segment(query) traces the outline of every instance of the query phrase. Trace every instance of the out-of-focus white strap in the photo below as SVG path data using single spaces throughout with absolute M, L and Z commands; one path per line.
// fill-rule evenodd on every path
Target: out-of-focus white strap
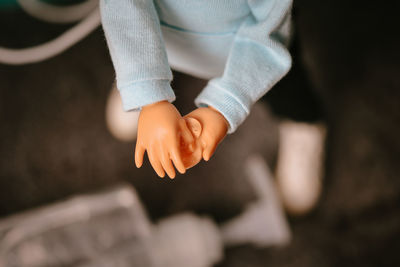
M 63 52 L 84 38 L 100 25 L 101 21 L 99 8 L 97 8 L 84 19 L 75 26 L 53 40 L 38 46 L 21 49 L 12 49 L 0 47 L 0 63 L 14 65 L 20 65 L 40 62 L 55 56 Z
M 57 23 L 70 23 L 80 21 L 79 23 L 55 39 L 46 43 L 37 46 L 20 49 L 15 49 L 0 47 L 0 63 L 14 65 L 30 64 L 40 62 L 55 56 L 63 52 L 87 36 L 101 24 L 100 12 L 98 6 L 98 0 L 88 0 L 84 2 L 70 6 L 57 6 L 42 2 L 38 0 L 18 0 L 23 10 L 34 17 L 48 22 Z
M 76 22 L 83 19 L 98 6 L 98 0 L 87 0 L 84 2 L 77 4 L 65 6 L 59 6 L 46 3 L 39 0 L 17 0 L 23 10 L 31 16 L 44 21 L 52 23 L 71 23 Z

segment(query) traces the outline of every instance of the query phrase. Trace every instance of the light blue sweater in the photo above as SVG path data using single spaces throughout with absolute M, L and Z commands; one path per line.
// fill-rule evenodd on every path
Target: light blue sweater
M 289 71 L 291 64 L 291 57 L 280 41 L 285 38 L 286 19 L 290 14 L 291 0 L 100 0 L 103 26 L 116 73 L 117 87 L 119 88 L 125 110 L 133 110 L 162 100 L 175 101 L 175 96 L 170 84 L 172 77 L 170 66 L 178 70 L 200 77 L 210 79 L 209 83 L 195 100 L 196 106 L 212 106 L 224 115 L 230 125 L 228 132 L 233 133 L 249 114 L 252 105 Z

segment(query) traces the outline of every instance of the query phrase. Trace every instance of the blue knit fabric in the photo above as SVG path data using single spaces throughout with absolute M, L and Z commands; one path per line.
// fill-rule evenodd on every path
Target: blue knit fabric
M 291 0 L 136 0 L 100 0 L 103 27 L 116 73 L 117 86 L 120 91 L 125 110 L 133 110 L 162 100 L 175 101 L 175 96 L 170 84 L 172 77 L 170 66 L 196 76 L 210 78 L 209 83 L 195 100 L 196 106 L 212 106 L 224 115 L 230 125 L 228 132 L 233 133 L 249 114 L 252 105 L 289 71 L 291 64 L 291 58 L 285 47 L 277 40 L 281 40 L 286 36 L 279 35 L 284 23 L 290 12 Z

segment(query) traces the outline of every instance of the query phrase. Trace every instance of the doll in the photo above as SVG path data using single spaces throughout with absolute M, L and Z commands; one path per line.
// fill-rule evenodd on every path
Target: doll
M 120 92 L 125 111 L 141 109 L 138 124 L 138 133 L 135 152 L 135 161 L 137 168 L 142 165 L 145 151 L 153 168 L 160 177 L 175 177 L 175 167 L 181 173 L 198 163 L 202 158 L 208 161 L 223 138 L 228 134 L 233 133 L 249 114 L 252 105 L 289 71 L 292 59 L 281 41 L 287 36 L 288 20 L 290 14 L 291 0 L 100 0 L 103 27 L 116 73 L 117 86 Z M 176 99 L 170 84 L 172 77 L 171 67 L 197 77 L 209 79 L 209 83 L 195 100 L 198 108 L 183 117 L 172 103 Z

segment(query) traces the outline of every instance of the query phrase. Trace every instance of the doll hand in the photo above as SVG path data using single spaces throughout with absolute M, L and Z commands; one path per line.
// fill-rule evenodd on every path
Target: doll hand
M 190 144 L 194 142 L 194 139 L 184 120 L 178 111 L 175 106 L 166 101 L 162 101 L 143 107 L 139 115 L 138 128 L 138 132 L 135 153 L 135 163 L 138 168 L 142 167 L 144 152 L 147 150 L 148 157 L 153 168 L 160 177 L 164 177 L 166 172 L 170 178 L 175 178 L 175 170 L 172 164 L 171 159 L 179 172 L 184 173 L 186 169 L 182 161 L 179 149 L 181 143 Z
M 202 156 L 204 160 L 208 161 L 213 154 L 217 146 L 222 140 L 226 135 L 228 128 L 228 123 L 223 115 L 213 108 L 211 107 L 202 107 L 198 108 L 185 116 L 185 119 L 193 118 L 199 121 L 202 127 L 201 133 L 199 138 L 202 149 Z
M 181 142 L 180 150 L 180 154 L 184 165 L 186 169 L 188 169 L 196 165 L 201 161 L 203 149 L 200 141 L 200 137 L 202 130 L 202 126 L 200 122 L 198 120 L 191 117 L 186 117 L 184 118 L 190 131 L 195 139 L 193 143 L 189 144 L 185 144 L 184 142 Z

